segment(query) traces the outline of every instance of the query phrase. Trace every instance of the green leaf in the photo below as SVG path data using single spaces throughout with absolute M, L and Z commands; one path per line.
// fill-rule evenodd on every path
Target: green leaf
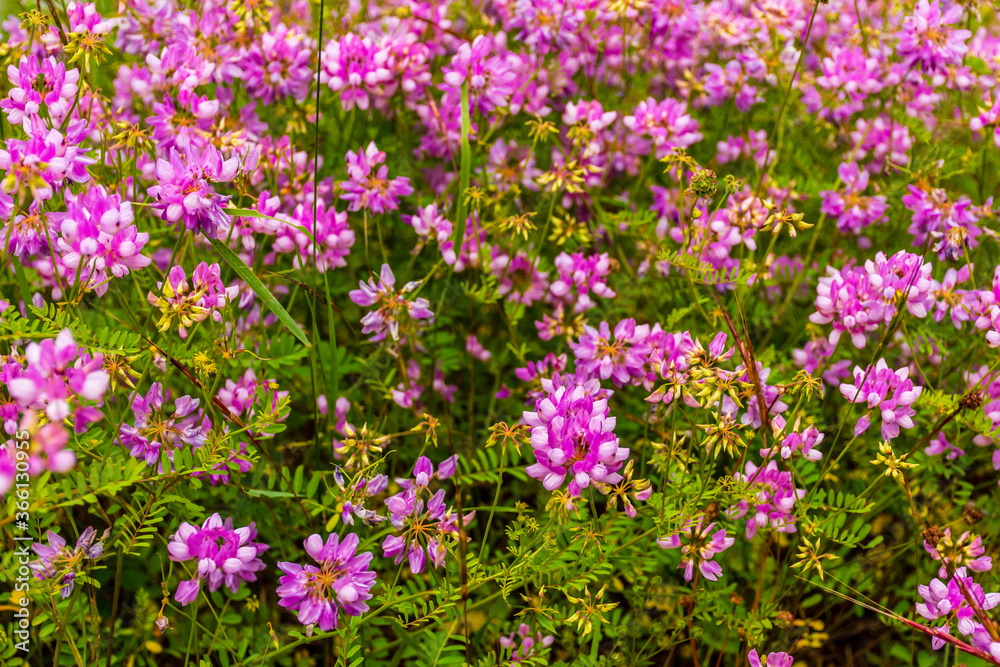
M 289 492 L 275 491 L 256 489 L 247 489 L 246 492 L 249 497 L 257 497 L 286 498 L 294 497 L 294 494 Z
M 211 243 L 226 262 L 251 288 L 264 303 L 291 332 L 307 347 L 311 348 L 311 344 L 303 331 L 253 272 L 221 239 L 211 239 Z
M 236 216 L 245 217 L 249 217 L 272 220 L 280 222 L 296 229 L 305 234 L 311 241 L 315 242 L 313 235 L 306 227 L 292 223 L 288 221 L 269 216 L 253 209 L 233 208 L 227 208 L 226 212 Z
M 14 262 L 14 272 L 21 298 L 26 307 L 31 304 L 31 292 L 23 270 L 23 266 L 18 262 Z

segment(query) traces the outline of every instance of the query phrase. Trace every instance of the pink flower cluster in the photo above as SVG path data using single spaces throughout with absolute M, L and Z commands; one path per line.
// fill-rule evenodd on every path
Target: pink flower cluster
M 214 592 L 224 584 L 234 594 L 243 581 L 255 581 L 258 573 L 265 567 L 259 556 L 268 549 L 268 545 L 254 542 L 257 534 L 254 522 L 242 528 L 235 528 L 231 517 L 224 520 L 215 512 L 199 528 L 184 521 L 168 543 L 169 559 L 175 562 L 197 561 L 196 577 L 180 582 L 174 598 L 182 605 L 187 605 L 197 597 L 202 580 L 207 582 L 209 591 Z
M 358 616 L 369 609 L 366 601 L 372 598 L 370 590 L 375 583 L 376 574 L 368 569 L 373 557 L 371 552 L 357 553 L 359 540 L 356 534 L 349 533 L 342 540 L 335 534 L 330 534 L 325 543 L 319 534 L 310 535 L 303 543 L 304 550 L 319 565 L 278 562 L 278 568 L 283 572 L 277 592 L 279 606 L 297 612 L 299 622 L 306 626 L 317 625 L 325 632 L 338 628 L 338 609 L 350 616 Z
M 680 566 L 684 571 L 684 579 L 689 582 L 693 579 L 695 566 L 703 577 L 711 581 L 716 581 L 723 573 L 721 565 L 713 560 L 714 556 L 731 547 L 736 539 L 728 536 L 725 528 L 712 533 L 717 523 L 713 522 L 705 524 L 703 518 L 687 520 L 678 532 L 656 540 L 657 545 L 664 549 L 674 549 L 681 548 L 681 559 Z
M 385 502 L 390 521 L 399 533 L 387 536 L 382 544 L 383 556 L 394 559 L 394 563 L 399 564 L 406 560 L 412 573 L 417 574 L 422 573 L 428 558 L 435 568 L 443 566 L 447 555 L 446 539 L 459 534 L 458 515 L 445 504 L 445 489 L 439 489 L 425 501 L 422 496 L 429 491 L 428 486 L 433 479 L 446 480 L 455 474 L 458 456 L 453 456 L 441 462 L 436 469 L 427 457 L 421 456 L 414 467 L 412 479 L 396 479 L 397 484 L 403 487 L 403 491 L 388 498 Z M 462 516 L 463 525 L 467 526 L 475 515 L 474 511 Z
M 923 386 L 915 385 L 908 377 L 910 370 L 906 367 L 895 370 L 890 369 L 884 359 L 880 359 L 875 365 L 863 369 L 859 366 L 854 367 L 853 383 L 843 382 L 839 388 L 844 398 L 852 403 L 864 403 L 870 411 L 877 410 L 882 420 L 881 435 L 884 440 L 891 440 L 899 436 L 900 428 L 911 429 L 914 425 L 912 418 L 916 413 L 912 406 L 923 391 Z M 871 423 L 871 415 L 866 413 L 859 418 L 854 430 L 855 436 L 865 433 Z
M 523 420 L 532 430 L 530 439 L 536 461 L 525 469 L 531 477 L 541 480 L 545 488 L 550 491 L 560 488 L 569 476 L 568 490 L 571 496 L 577 496 L 592 483 L 615 484 L 623 478 L 618 472 L 629 457 L 629 449 L 620 446 L 620 442 L 614 431 L 617 418 L 610 416 L 607 403 L 610 392 L 602 390 L 598 380 L 593 379 L 582 382 L 570 376 L 556 374 L 540 381 L 546 395 L 535 402 L 535 411 L 524 411 Z

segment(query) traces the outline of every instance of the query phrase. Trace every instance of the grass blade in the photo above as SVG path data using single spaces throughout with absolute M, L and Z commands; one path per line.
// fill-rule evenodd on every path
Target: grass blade
M 220 239 L 211 239 L 212 244 L 226 262 L 251 288 L 263 302 L 292 333 L 307 347 L 313 347 L 303 331 L 246 264 Z

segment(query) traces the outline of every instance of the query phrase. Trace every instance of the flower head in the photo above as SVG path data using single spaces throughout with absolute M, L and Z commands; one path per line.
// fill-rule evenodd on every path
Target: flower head
M 562 486 L 569 476 L 568 492 L 575 497 L 592 482 L 613 485 L 623 480 L 619 472 L 629 455 L 629 449 L 622 447 L 614 431 L 617 419 L 609 415 L 607 401 L 609 393 L 601 389 L 598 380 L 581 381 L 573 377 L 556 375 L 541 382 L 545 395 L 536 401 L 535 411 L 524 411 L 525 424 L 532 428 L 531 441 L 536 462 L 526 468 L 531 477 L 541 480 L 547 490 L 552 491 Z
M 197 561 L 197 570 L 194 578 L 181 582 L 175 594 L 176 600 L 185 606 L 197 597 L 202 579 L 207 581 L 209 590 L 213 592 L 224 584 L 232 593 L 236 593 L 241 581 L 256 581 L 256 572 L 263 570 L 265 566 L 259 556 L 268 549 L 268 545 L 254 542 L 257 534 L 253 521 L 246 527 L 234 529 L 232 518 L 223 519 L 216 513 L 205 520 L 200 528 L 186 522 L 182 523 L 168 544 L 169 558 L 176 562 Z
M 69 548 L 65 540 L 59 535 L 51 531 L 47 531 L 48 546 L 39 542 L 31 545 L 39 559 L 28 564 L 37 580 L 55 582 L 59 587 L 63 598 L 68 598 L 73 589 L 76 575 L 84 569 L 84 560 L 97 560 L 104 554 L 103 543 L 110 531 L 106 531 L 100 540 L 96 540 L 96 530 L 92 527 L 87 527 L 78 539 L 75 548 Z
M 338 184 L 342 190 L 341 199 L 349 202 L 349 211 L 365 210 L 375 213 L 383 213 L 387 211 L 396 210 L 399 206 L 399 198 L 414 193 L 408 177 L 388 178 L 388 167 L 383 164 L 387 154 L 378 150 L 373 140 L 365 150 L 359 149 L 356 153 L 349 151 L 346 156 L 349 179 Z
M 338 627 L 338 608 L 351 616 L 359 616 L 369 608 L 365 601 L 372 597 L 370 590 L 376 579 L 375 573 L 368 569 L 373 556 L 372 552 L 356 553 L 359 542 L 357 535 L 350 533 L 341 540 L 336 534 L 330 534 L 324 543 L 320 535 L 314 533 L 303 542 L 307 554 L 317 562 L 318 566 L 310 564 L 301 565 L 290 562 L 279 562 L 278 567 L 284 574 L 276 591 L 279 598 L 279 606 L 298 612 L 298 621 L 304 625 L 318 624 L 322 630 L 329 631 Z

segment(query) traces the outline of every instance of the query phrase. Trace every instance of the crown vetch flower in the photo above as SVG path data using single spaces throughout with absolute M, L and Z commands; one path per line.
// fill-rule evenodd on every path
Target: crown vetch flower
M 500 637 L 499 642 L 502 647 L 512 651 L 510 658 L 510 664 L 517 664 L 535 655 L 536 647 L 546 648 L 554 642 L 554 636 L 544 636 L 541 632 L 533 633 L 527 624 L 521 623 L 516 631 L 505 637 Z
M 7 115 L 8 121 L 13 125 L 23 125 L 25 132 L 31 132 L 31 120 L 38 116 L 43 106 L 49 119 L 57 126 L 62 122 L 71 107 L 78 89 L 79 70 L 75 68 L 67 70 L 64 63 L 58 62 L 52 55 L 39 60 L 35 54 L 23 55 L 18 65 L 11 64 L 6 67 L 10 86 L 6 99 L 0 100 L 0 106 Z
M 711 581 L 716 581 L 723 573 L 721 565 L 713 561 L 714 556 L 732 546 L 736 538 L 728 537 L 725 528 L 712 533 L 717 523 L 713 522 L 704 525 L 702 516 L 688 521 L 681 528 L 679 532 L 657 539 L 656 543 L 660 548 L 667 549 L 681 548 L 681 561 L 679 567 L 684 569 L 684 579 L 689 582 L 694 578 L 694 566 L 697 566 L 702 576 Z
M 970 638 L 973 645 L 994 656 L 993 648 L 1000 648 L 992 639 L 991 635 L 976 617 L 996 607 L 1000 602 L 1000 592 L 986 593 L 983 588 L 968 576 L 965 567 L 959 567 L 947 583 L 934 577 L 928 585 L 918 585 L 918 592 L 924 601 L 916 604 L 916 611 L 924 618 L 931 621 L 943 619 L 943 624 L 938 628 L 951 634 L 951 624 L 956 621 L 958 632 Z M 932 639 L 932 646 L 936 651 L 946 645 L 946 639 L 936 636 Z
M 661 158 L 667 155 L 675 148 L 686 148 L 700 141 L 704 137 L 699 131 L 699 123 L 689 115 L 686 103 L 670 98 L 658 102 L 652 97 L 640 102 L 632 114 L 623 118 L 623 125 L 640 137 L 649 138 L 655 147 L 656 157 Z M 650 151 L 647 143 L 643 153 L 647 155 Z
M 122 278 L 132 270 L 147 267 L 153 260 L 141 254 L 150 234 L 137 232 L 130 202 L 121 200 L 120 195 L 109 195 L 102 186 L 94 186 L 78 197 L 66 192 L 66 212 L 52 216 L 59 222 L 60 236 L 57 243 L 61 256 L 61 263 L 69 270 L 63 272 L 69 284 L 81 283 L 102 296 L 106 293 L 111 277 Z
M 929 235 L 935 238 L 933 249 L 942 260 L 954 260 L 960 258 L 969 250 L 978 246 L 978 238 L 983 232 L 977 225 L 980 215 L 980 209 L 973 206 L 970 199 L 963 195 L 955 201 L 950 201 L 946 191 L 940 188 L 924 189 L 909 185 L 909 194 L 902 196 L 902 202 L 913 214 L 912 223 L 907 231 L 914 237 L 913 246 L 924 246 Z M 982 208 L 988 210 L 992 202 L 990 199 Z
M 348 32 L 339 38 L 328 41 L 321 56 L 322 68 L 320 72 L 319 83 L 328 85 L 334 92 L 339 92 L 342 109 L 346 111 L 356 107 L 366 111 L 370 105 L 370 96 L 376 95 L 378 88 L 393 80 L 392 73 L 386 66 L 390 56 L 389 48 L 378 48 L 371 36 L 360 37 L 353 33 Z
M 535 411 L 525 411 L 523 417 L 526 424 L 532 428 L 531 441 L 536 462 L 525 469 L 532 478 L 542 480 L 544 487 L 550 491 L 560 488 L 570 476 L 568 490 L 571 496 L 577 496 L 593 482 L 613 485 L 623 480 L 619 472 L 629 455 L 629 449 L 620 446 L 620 442 L 614 431 L 617 419 L 609 415 L 607 397 L 611 393 L 601 389 L 598 379 L 582 381 L 578 378 L 556 374 L 551 378 L 540 380 L 546 396 L 536 400 Z
M 869 175 L 868 170 L 859 170 L 857 163 L 853 161 L 849 163 L 842 163 L 838 169 L 839 176 L 844 185 L 844 191 L 823 191 L 819 194 L 823 197 L 821 212 L 836 217 L 838 230 L 845 233 L 858 234 L 867 227 L 884 221 L 888 205 L 886 197 L 881 195 L 869 196 L 860 194 L 868 187 Z
M 374 334 L 370 339 L 376 342 L 385 339 L 387 332 L 394 341 L 400 341 L 401 315 L 404 311 L 408 317 L 408 321 L 403 321 L 403 330 L 417 330 L 421 324 L 420 320 L 433 321 L 433 314 L 429 309 L 429 302 L 422 297 L 412 300 L 404 299 L 404 295 L 418 287 L 418 283 L 409 283 L 397 292 L 394 288 L 395 278 L 389 264 L 383 264 L 378 282 L 370 278 L 367 284 L 360 282 L 358 290 L 353 290 L 348 294 L 355 304 L 365 307 L 378 306 L 363 317 L 361 321 L 364 325 L 362 332 Z
M 896 52 L 907 66 L 918 65 L 923 72 L 934 73 L 942 71 L 949 65 L 958 65 L 968 50 L 966 42 L 973 34 L 968 30 L 950 27 L 960 22 L 965 11 L 962 5 L 949 3 L 943 12 L 939 1 L 919 0 L 914 8 L 913 13 L 905 17 L 901 28 L 896 34 L 898 40 Z
M 340 198 L 349 202 L 349 211 L 365 210 L 375 213 L 383 213 L 387 211 L 396 210 L 399 206 L 399 198 L 414 193 L 408 177 L 388 178 L 388 167 L 383 164 L 387 154 L 378 150 L 373 140 L 366 149 L 359 149 L 356 153 L 348 151 L 346 157 L 349 180 L 338 183 L 342 191 Z
M 344 501 L 341 517 L 344 522 L 349 525 L 354 525 L 354 515 L 358 516 L 365 525 L 372 525 L 384 521 L 386 517 L 378 515 L 376 511 L 364 507 L 364 502 L 366 498 L 377 496 L 388 487 L 388 477 L 384 475 L 376 475 L 369 480 L 362 476 L 350 489 L 345 488 L 339 468 L 336 468 L 334 478 L 339 487 L 349 495 L 349 499 Z
M 281 225 L 277 231 L 275 240 L 272 247 L 276 253 L 289 253 L 293 255 L 293 266 L 300 268 L 314 265 L 321 273 L 331 269 L 347 266 L 346 259 L 355 241 L 355 233 L 350 227 L 347 213 L 338 211 L 321 199 L 316 203 L 315 218 L 312 204 L 297 204 L 290 219 L 295 225 Z M 311 237 L 296 227 L 303 227 L 311 232 Z
M 790 471 L 779 471 L 777 461 L 771 460 L 766 466 L 760 467 L 747 460 L 744 473 L 734 473 L 734 478 L 748 485 L 749 490 L 757 492 L 752 503 L 742 500 L 727 513 L 734 518 L 741 518 L 749 513 L 745 531 L 746 539 L 751 540 L 759 529 L 769 525 L 778 532 L 787 533 L 796 532 L 792 510 L 794 503 L 805 495 L 805 490 L 795 488 Z
M 465 348 L 468 353 L 473 357 L 484 363 L 488 362 L 492 358 L 492 353 L 483 346 L 475 335 L 467 336 Z
M 839 388 L 844 398 L 853 403 L 866 403 L 869 409 L 878 408 L 882 419 L 881 435 L 884 440 L 891 440 L 898 436 L 901 428 L 912 429 L 914 425 L 911 417 L 917 413 L 912 406 L 923 390 L 922 386 L 916 385 L 908 378 L 909 368 L 905 366 L 896 370 L 889 369 L 885 360 L 881 358 L 874 367 L 870 365 L 866 370 L 856 365 L 853 375 L 854 383 L 843 382 Z M 858 420 L 855 429 L 855 436 L 865 432 L 870 425 L 870 417 L 867 413 Z
M 239 159 L 235 156 L 225 161 L 220 151 L 211 146 L 204 146 L 200 152 L 195 148 L 189 148 L 183 157 L 175 148 L 171 148 L 168 159 L 158 158 L 155 171 L 158 184 L 148 187 L 148 193 L 155 201 L 152 207 L 160 212 L 162 219 L 172 224 L 182 221 L 186 228 L 211 238 L 216 238 L 220 228 L 228 228 L 232 219 L 224 209 L 231 196 L 217 194 L 212 184 L 233 181 L 239 169 Z
M 252 41 L 245 58 L 242 62 L 243 78 L 248 94 L 268 105 L 287 96 L 301 102 L 308 95 L 310 84 L 313 78 L 311 62 L 313 42 L 299 27 L 280 23 Z
M 464 43 L 458 48 L 449 65 L 443 67 L 444 81 L 441 88 L 445 93 L 445 101 L 452 104 L 460 104 L 462 86 L 468 82 L 470 110 L 477 110 L 487 115 L 497 107 L 506 107 L 511 96 L 514 92 L 518 77 L 505 56 L 504 49 L 505 35 L 501 33 L 497 35 L 479 35 L 470 43 Z M 490 55 L 496 51 L 498 55 Z
M 617 294 L 606 284 L 606 277 L 611 274 L 611 260 L 607 253 L 595 254 L 588 257 L 581 253 L 568 254 L 564 252 L 556 257 L 555 264 L 559 277 L 549 285 L 550 295 L 556 300 L 572 306 L 574 313 L 581 313 L 597 304 L 592 300 L 591 294 L 605 298 L 614 298 Z
M 172 267 L 165 281 L 157 281 L 157 287 L 162 293 L 162 297 L 150 292 L 147 297 L 149 302 L 161 311 L 161 318 L 158 323 L 158 331 L 167 331 L 176 318 L 181 339 L 188 338 L 188 328 L 211 317 L 216 322 L 222 322 L 222 316 L 219 310 L 230 303 L 239 293 L 239 286 L 226 287 L 221 280 L 221 267 L 216 263 L 209 265 L 202 261 L 194 270 L 191 283 L 187 282 L 187 275 L 183 267 L 179 265 Z
M 174 597 L 181 605 L 187 605 L 198 596 L 202 579 L 207 581 L 209 591 L 214 592 L 224 584 L 232 593 L 236 593 L 240 584 L 245 581 L 256 581 L 256 573 L 266 568 L 259 556 L 270 547 L 265 544 L 254 542 L 257 532 L 253 521 L 247 526 L 234 529 L 232 517 L 223 520 L 217 512 L 205 520 L 200 528 L 186 522 L 182 523 L 168 544 L 169 558 L 176 562 L 197 561 L 197 570 L 195 578 L 180 583 Z
M 829 337 L 830 343 L 836 344 L 843 333 L 847 332 L 856 348 L 864 349 L 866 341 L 865 332 L 877 330 L 879 323 L 884 322 L 884 308 L 869 280 L 867 272 L 860 268 L 848 266 L 838 271 L 832 267 L 827 267 L 827 275 L 818 279 L 817 296 L 814 303 L 817 311 L 809 316 L 810 321 L 819 324 L 833 323 L 833 327 Z
M 934 560 L 942 561 L 938 576 L 943 577 L 948 577 L 948 565 L 955 567 L 966 567 L 974 572 L 982 572 L 989 571 L 992 567 L 992 558 L 985 555 L 981 536 L 965 531 L 958 539 L 953 538 L 950 527 L 945 529 L 943 533 L 934 544 L 925 539 L 924 544 L 925 549 Z
M 821 443 L 825 436 L 815 426 L 809 426 L 798 433 L 799 425 L 797 421 L 793 431 L 784 436 L 780 443 L 775 443 L 770 449 L 760 449 L 760 456 L 767 457 L 777 452 L 781 458 L 787 460 L 797 453 L 807 460 L 812 462 L 819 461 L 823 455 L 815 447 Z M 772 426 L 781 429 L 785 423 L 784 419 L 777 414 L 772 420 Z
M 96 530 L 92 527 L 87 527 L 79 537 L 74 548 L 69 548 L 64 538 L 52 531 L 45 532 L 49 544 L 34 543 L 30 546 L 38 556 L 38 559 L 27 564 L 34 573 L 35 578 L 41 581 L 54 581 L 59 585 L 62 598 L 68 598 L 74 587 L 75 577 L 84 567 L 84 560 L 97 560 L 104 554 L 103 543 L 111 530 L 106 530 L 100 540 L 96 540 Z
M 784 652 L 773 652 L 766 655 L 762 661 L 755 648 L 748 653 L 748 660 L 750 667 L 793 667 L 794 661 L 793 657 L 789 654 Z
M 542 300 L 546 297 L 549 285 L 547 278 L 547 272 L 542 272 L 537 269 L 538 260 L 529 258 L 526 254 L 521 252 L 515 253 L 512 257 L 498 247 L 493 247 L 492 252 L 492 260 L 490 266 L 492 275 L 498 279 L 497 293 L 501 296 L 506 296 L 508 300 L 514 303 L 522 303 L 526 306 L 531 306 L 534 302 Z
M 437 202 L 417 209 L 417 214 L 411 216 L 403 215 L 403 221 L 412 226 L 419 239 L 419 244 L 413 249 L 412 254 L 418 253 L 425 244 L 433 241 L 437 243 L 443 258 L 447 264 L 453 265 L 457 259 L 454 250 L 454 243 L 451 239 L 454 225 L 441 214 Z
M 77 433 L 82 433 L 88 425 L 100 419 L 102 415 L 94 406 L 82 405 L 83 401 L 101 403 L 109 383 L 109 376 L 103 368 L 104 359 L 102 355 L 91 356 L 77 346 L 70 330 L 65 329 L 53 339 L 30 343 L 25 350 L 26 368 L 17 376 L 8 381 L 7 390 L 16 403 L 23 408 L 43 410 L 48 418 L 54 422 L 61 422 L 73 416 Z
M 621 387 L 634 383 L 640 378 L 645 379 L 645 369 L 651 349 L 647 342 L 650 331 L 649 324 L 637 325 L 632 317 L 619 322 L 615 327 L 613 337 L 608 322 L 601 322 L 598 329 L 587 325 L 578 343 L 568 343 L 576 357 L 577 368 L 592 377 L 598 377 L 602 380 L 612 379 L 616 386 Z
M 356 553 L 359 542 L 357 535 L 350 533 L 341 540 L 336 534 L 329 534 L 325 543 L 319 534 L 313 534 L 304 541 L 303 545 L 306 551 L 320 566 L 279 561 L 278 567 L 284 574 L 276 591 L 279 598 L 279 606 L 298 612 L 298 621 L 304 625 L 318 624 L 323 631 L 329 631 L 338 627 L 338 608 L 351 616 L 358 616 L 369 609 L 365 601 L 372 598 L 370 591 L 376 580 L 376 574 L 368 569 L 373 556 L 371 552 Z
M 9 440 L 3 445 L 5 451 L 0 454 L 0 493 L 6 492 L 15 481 L 15 468 L 23 474 L 22 464 L 26 462 L 28 475 L 37 475 L 44 471 L 63 473 L 72 469 L 76 462 L 76 454 L 68 448 L 69 434 L 60 422 L 51 422 L 40 425 L 39 413 L 34 410 L 27 410 L 16 427 L 11 430 L 13 436 L 19 428 L 22 435 L 26 432 L 28 440 L 27 450 L 18 447 L 19 441 Z
M 32 121 L 28 140 L 6 139 L 6 150 L 0 148 L 0 169 L 6 173 L 0 184 L 0 190 L 8 194 L 16 194 L 19 201 L 23 201 L 28 190 L 33 200 L 41 202 L 51 199 L 56 191 L 62 187 L 67 179 L 82 184 L 90 179 L 87 167 L 95 163 L 95 159 L 86 156 L 87 150 L 77 146 L 82 139 L 81 133 L 86 127 L 86 121 L 81 120 L 72 122 L 68 125 L 65 135 L 54 128 L 48 130 L 36 116 Z
M 975 319 L 974 325 L 978 329 L 986 332 L 986 337 L 989 347 L 994 348 L 1000 347 L 1000 264 L 995 268 L 991 289 L 982 289 L 975 293 L 975 300 L 972 304 L 971 310 Z M 955 317 L 954 310 L 962 310 L 961 306 L 953 307 L 953 317 Z
M 933 286 L 931 274 L 932 266 L 931 262 L 923 262 L 922 256 L 900 250 L 889 258 L 882 252 L 877 253 L 875 259 L 865 261 L 865 267 L 871 287 L 884 304 L 883 311 L 884 321 L 888 324 L 896 312 L 897 296 L 902 296 L 909 313 L 918 318 L 925 318 L 934 304 L 934 299 L 930 292 Z
M 157 464 L 164 448 L 169 460 L 173 463 L 173 452 L 187 445 L 195 449 L 205 444 L 211 425 L 210 420 L 199 407 L 200 401 L 189 396 L 181 396 L 175 400 L 173 413 L 163 410 L 165 398 L 161 383 L 157 382 L 152 384 L 145 396 L 135 393 L 130 406 L 134 416 L 134 424 L 122 424 L 119 431 L 118 443 L 129 449 L 131 456 L 144 460 L 148 465 Z M 161 465 L 158 472 L 163 472 Z
M 428 557 L 434 567 L 442 567 L 448 554 L 444 542 L 451 535 L 459 535 L 458 514 L 446 506 L 444 489 L 438 489 L 425 503 L 422 496 L 429 491 L 429 485 L 432 479 L 444 480 L 455 474 L 458 456 L 454 455 L 441 462 L 435 471 L 433 464 L 427 457 L 421 456 L 413 469 L 414 477 L 410 479 L 395 479 L 405 490 L 385 500 L 391 523 L 401 534 L 387 536 L 382 545 L 384 557 L 393 558 L 396 564 L 402 563 L 405 557 L 413 574 L 422 573 Z M 463 525 L 467 526 L 475 515 L 474 511 L 463 516 Z

